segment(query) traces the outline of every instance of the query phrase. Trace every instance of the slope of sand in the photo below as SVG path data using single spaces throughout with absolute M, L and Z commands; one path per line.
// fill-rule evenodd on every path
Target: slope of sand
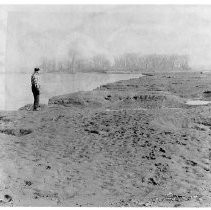
M 176 206 L 211 206 L 211 170 L 210 166 L 211 154 L 211 105 L 193 106 L 184 103 L 189 99 L 195 99 L 209 100 L 209 90 L 211 90 L 211 75 L 195 73 L 176 73 L 174 74 L 160 74 L 104 85 L 90 92 L 81 92 L 62 96 L 54 97 L 49 100 L 49 106 L 42 106 L 40 111 L 36 112 L 30 111 L 30 104 L 15 112 L 0 112 L 0 145 L 1 149 L 0 168 L 0 206 Z

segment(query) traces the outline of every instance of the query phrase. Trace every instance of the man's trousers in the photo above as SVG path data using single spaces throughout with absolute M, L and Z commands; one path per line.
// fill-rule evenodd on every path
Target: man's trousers
M 39 106 L 39 102 L 40 92 L 39 88 L 35 87 L 37 86 L 32 85 L 32 91 L 34 98 L 34 103 L 33 110 L 37 110 Z

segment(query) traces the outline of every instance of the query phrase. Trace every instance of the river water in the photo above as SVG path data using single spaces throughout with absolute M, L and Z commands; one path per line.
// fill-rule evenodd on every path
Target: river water
M 88 91 L 107 83 L 109 83 L 121 80 L 126 80 L 132 78 L 137 78 L 143 75 L 139 74 L 113 74 L 91 73 L 85 73 L 69 74 L 50 73 L 46 74 L 40 74 L 41 86 L 41 92 L 40 103 L 47 104 L 49 98 L 56 95 L 60 95 L 74 92 L 79 91 Z M 21 107 L 29 103 L 33 103 L 33 96 L 31 90 L 31 86 L 30 82 L 31 74 L 11 73 L 6 74 L 0 74 L 0 110 L 16 110 Z

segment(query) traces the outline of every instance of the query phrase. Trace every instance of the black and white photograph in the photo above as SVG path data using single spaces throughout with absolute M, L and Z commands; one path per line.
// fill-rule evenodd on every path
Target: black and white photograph
M 0 4 L 0 207 L 211 207 L 211 5 L 169 4 L 123 4 Z

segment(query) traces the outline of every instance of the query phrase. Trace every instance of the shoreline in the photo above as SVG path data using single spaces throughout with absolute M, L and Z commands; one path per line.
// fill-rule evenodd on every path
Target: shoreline
M 43 72 L 42 74 L 74 74 L 90 74 L 94 73 L 98 74 L 156 74 L 175 73 L 187 73 L 202 72 L 209 73 L 210 71 L 205 69 L 205 70 L 196 69 L 192 68 L 194 69 L 183 70 L 165 71 L 131 71 L 97 71 L 89 71 L 85 72 L 81 71 L 75 72 L 74 73 L 70 72 L 66 71 L 68 72 L 53 71 L 51 72 Z M 27 74 L 31 74 L 31 72 L 29 73 L 29 71 L 25 72 L 10 72 L 6 71 L 4 72 L 0 72 L 0 74 Z
M 150 75 L 103 85 L 91 91 L 83 91 L 50 98 L 48 107 L 44 107 L 38 112 L 29 111 L 25 109 L 17 111 L 0 112 L 0 145 L 2 150 L 0 186 L 2 190 L 2 199 L 1 206 L 97 206 L 111 207 L 126 206 L 144 207 L 148 206 L 155 207 L 201 207 L 210 206 L 211 202 L 210 196 L 211 182 L 209 164 L 210 149 L 211 105 L 197 106 L 185 105 L 184 100 L 199 98 L 208 100 L 210 96 L 205 94 L 211 90 L 211 75 L 198 72 L 188 73 L 166 73 Z M 12 199 L 6 199 L 8 194 Z
M 96 78 L 100 77 L 99 82 L 99 84 L 92 85 L 90 84 L 90 85 L 94 87 L 91 88 L 94 89 L 98 87 L 103 84 L 110 83 L 108 82 L 113 82 L 114 80 L 118 81 L 119 80 L 127 80 L 127 79 L 140 77 L 143 75 L 141 74 L 121 74 L 120 76 L 112 74 L 107 74 L 104 76 L 100 74 L 92 73 L 94 74 L 86 73 L 78 73 L 80 74 L 73 74 L 75 75 L 69 74 L 65 74 L 70 80 L 75 78 L 80 81 L 80 77 L 85 77 L 92 78 Z M 54 96 L 53 94 L 50 93 L 50 88 L 48 91 L 47 89 L 48 81 L 45 81 L 49 78 L 47 77 L 54 77 L 55 74 L 49 73 L 45 73 L 41 74 L 41 80 L 43 80 L 43 86 L 45 87 L 45 91 L 49 92 L 50 94 L 51 96 L 46 97 L 45 93 L 41 94 L 41 103 L 47 105 L 48 103 L 49 98 Z M 9 105 L 7 101 L 8 106 L 6 110 L 2 108 L 1 111 L 16 111 L 22 107 L 26 105 L 26 102 L 24 105 L 23 103 L 20 105 L 18 107 L 16 103 L 16 107 L 14 106 Z M 75 88 L 80 90 L 75 90 L 75 92 L 81 91 L 89 91 L 87 90 L 82 90 L 88 85 L 88 88 L 89 86 L 89 85 L 88 83 L 87 85 L 85 81 L 85 85 L 81 87 Z M 56 74 L 56 76 L 57 78 L 61 76 L 62 81 L 63 79 L 64 74 Z M 61 92 L 60 94 L 58 90 L 56 95 L 56 93 L 54 91 L 55 96 L 57 95 L 61 95 Z M 26 99 L 28 99 L 27 103 L 28 102 L 30 102 L 30 98 L 32 102 L 32 98 L 31 97 Z M 68 91 L 63 91 L 67 93 L 62 93 L 64 94 L 68 94 Z M 106 78 L 104 79 L 109 81 L 105 82 L 103 78 Z M 70 93 L 72 91 L 70 87 L 69 89 Z M 19 97 L 21 98 L 24 96 L 23 95 Z M 19 93 L 21 90 L 22 89 L 19 89 Z M 28 75 L 32 75 L 30 74 L 25 74 Z M 61 81 L 59 81 L 60 83 L 61 85 Z M 66 78 L 65 81 L 67 82 Z M 84 74 L 85 76 L 83 76 L 83 74 Z M 87 76 L 85 75 L 85 74 L 87 74 Z M 68 87 L 65 88 L 68 89 Z M 56 82 L 58 79 L 55 81 Z M 47 82 L 46 84 L 44 83 Z

